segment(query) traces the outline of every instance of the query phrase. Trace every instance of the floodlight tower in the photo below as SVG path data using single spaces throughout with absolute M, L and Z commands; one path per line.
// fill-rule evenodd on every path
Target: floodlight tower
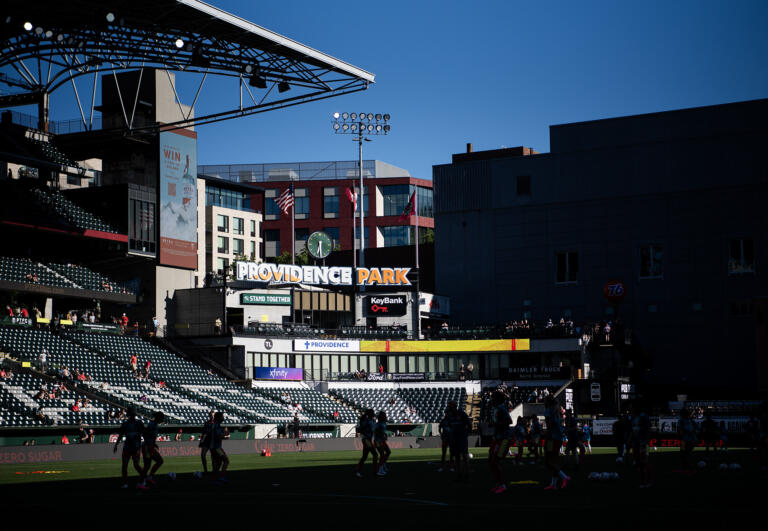
M 356 135 L 354 140 L 358 142 L 359 152 L 359 199 L 358 197 L 360 227 L 359 232 L 360 244 L 359 265 L 364 268 L 364 209 L 363 164 L 363 141 L 372 141 L 366 136 L 385 135 L 390 131 L 390 114 L 359 113 L 335 112 L 333 116 L 333 129 L 336 134 L 349 134 Z

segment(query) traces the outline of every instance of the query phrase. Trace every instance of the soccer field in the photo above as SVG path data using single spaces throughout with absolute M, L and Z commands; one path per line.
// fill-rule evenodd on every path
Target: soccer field
M 116 460 L 53 464 L 6 465 L 0 468 L 0 494 L 4 501 L 29 507 L 74 507 L 89 499 L 88 506 L 106 508 L 115 504 L 128 504 L 149 512 L 170 510 L 177 514 L 192 514 L 196 507 L 211 503 L 224 507 L 253 506 L 281 512 L 301 509 L 296 518 L 316 511 L 349 514 L 362 510 L 402 515 L 431 515 L 439 519 L 471 514 L 493 518 L 498 509 L 513 511 L 517 518 L 534 519 L 555 517 L 565 521 L 579 514 L 606 525 L 631 516 L 631 527 L 640 522 L 661 524 L 682 519 L 711 522 L 754 511 L 763 481 L 755 456 L 744 450 L 731 450 L 726 461 L 740 464 L 740 469 L 721 470 L 713 461 L 693 475 L 679 473 L 679 451 L 672 449 L 658 450 L 650 456 L 655 475 L 655 487 L 638 490 L 638 474 L 633 467 L 616 463 L 614 450 L 596 449 L 579 469 L 566 469 L 574 479 L 567 489 L 554 492 L 543 491 L 551 476 L 542 463 L 515 465 L 509 457 L 503 464 L 509 491 L 498 496 L 488 493 L 493 485 L 487 463 L 487 448 L 472 449 L 470 483 L 457 483 L 449 472 L 438 472 L 440 452 L 434 449 L 393 450 L 387 477 L 375 477 L 369 460 L 362 479 L 354 476 L 353 469 L 359 453 L 349 451 L 278 454 L 266 458 L 256 455 L 232 456 L 228 485 L 215 486 L 205 479 L 195 479 L 192 473 L 202 468 L 198 457 L 168 458 L 157 477 L 157 486 L 148 491 L 135 491 L 135 472 L 129 468 L 131 489 L 120 489 L 120 463 Z M 589 472 L 618 472 L 619 480 L 603 482 L 588 480 Z M 695 452 L 693 462 L 704 459 L 704 451 Z M 167 476 L 172 471 L 178 475 L 174 481 Z

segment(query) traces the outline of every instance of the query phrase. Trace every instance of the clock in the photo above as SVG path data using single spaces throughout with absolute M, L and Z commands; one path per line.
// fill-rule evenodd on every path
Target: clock
M 332 252 L 333 243 L 330 237 L 325 232 L 317 231 L 310 234 L 306 242 L 307 251 L 310 256 L 316 259 L 321 260 L 327 257 Z

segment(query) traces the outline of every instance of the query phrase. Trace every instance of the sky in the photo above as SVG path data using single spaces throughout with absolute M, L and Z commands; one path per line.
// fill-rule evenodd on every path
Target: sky
M 464 152 L 467 142 L 473 143 L 475 151 L 524 145 L 545 153 L 549 148 L 548 126 L 556 124 L 763 98 L 768 97 L 768 2 L 761 0 L 578 1 L 476 1 L 430 0 L 373 2 L 285 0 L 281 2 L 211 0 L 212 5 L 376 74 L 376 83 L 364 92 L 199 127 L 198 156 L 199 164 L 349 160 L 357 158 L 357 147 L 350 136 L 332 134 L 331 116 L 334 111 L 390 113 L 392 132 L 365 144 L 364 158 L 382 160 L 406 169 L 417 178 L 432 178 L 432 165 L 450 162 L 452 153 Z M 188 103 L 194 96 L 194 87 L 180 95 Z

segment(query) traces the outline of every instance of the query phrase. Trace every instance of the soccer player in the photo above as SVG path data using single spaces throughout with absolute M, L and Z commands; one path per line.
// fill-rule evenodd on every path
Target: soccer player
M 540 456 L 539 450 L 540 450 L 541 441 L 542 427 L 537 415 L 532 415 L 530 424 L 529 447 L 529 453 L 533 454 L 535 460 L 538 460 Z
M 708 456 L 710 446 L 711 446 L 716 457 L 717 454 L 717 444 L 720 439 L 719 427 L 716 422 L 712 419 L 711 412 L 708 411 L 705 416 L 705 420 L 701 424 L 702 437 L 705 447 L 705 452 Z
M 156 443 L 159 432 L 159 426 L 164 420 L 164 414 L 158 411 L 154 414 L 153 419 L 145 426 L 143 434 L 144 441 L 142 448 L 144 459 L 143 479 L 142 483 L 145 487 L 147 484 L 156 485 L 152 477 L 163 464 L 163 460 Z M 154 464 L 150 471 L 150 466 L 154 460 Z
M 545 447 L 545 461 L 547 466 L 552 472 L 552 477 L 551 484 L 544 489 L 547 490 L 557 490 L 557 483 L 558 477 L 562 479 L 561 488 L 566 488 L 571 479 L 561 469 L 559 465 L 559 454 L 562 447 L 565 434 L 561 422 L 561 415 L 559 405 L 554 397 L 550 395 L 545 400 L 545 417 L 547 429 L 545 436 L 546 440 Z
M 143 476 L 143 470 L 140 464 L 140 452 L 142 444 L 142 436 L 144 429 L 142 421 L 136 418 L 137 413 L 135 407 L 132 406 L 127 409 L 127 420 L 122 423 L 113 452 L 116 453 L 122 438 L 125 437 L 122 454 L 122 475 L 123 483 L 122 488 L 128 488 L 128 462 L 132 460 L 133 464 L 141 479 Z M 137 485 L 138 489 L 146 489 L 141 480 Z
M 203 469 L 203 473 L 207 475 L 208 473 L 207 458 L 207 454 L 209 450 L 209 440 L 211 435 L 211 431 L 214 424 L 214 417 L 215 413 L 212 409 L 209 413 L 209 420 L 203 425 L 199 439 L 199 447 L 201 450 L 201 458 Z
M 496 483 L 491 492 L 495 494 L 500 494 L 506 491 L 506 486 L 504 481 L 502 467 L 501 463 L 508 453 L 510 444 L 513 437 L 511 425 L 512 421 L 507 408 L 506 397 L 501 391 L 494 391 L 492 395 L 492 403 L 494 407 L 492 414 L 492 421 L 494 432 L 490 445 L 488 462 L 494 479 Z
M 445 469 L 446 455 L 448 454 L 450 445 L 450 426 L 447 417 L 449 410 L 447 407 L 445 414 L 438 427 L 441 438 L 441 463 L 438 472 L 443 472 Z M 452 472 L 454 471 L 455 461 L 453 454 L 450 454 L 449 460 L 450 470 Z
M 378 456 L 373 441 L 373 433 L 375 428 L 374 413 L 373 409 L 367 409 L 360 418 L 359 423 L 359 430 L 361 437 L 362 447 L 362 456 L 355 468 L 355 473 L 357 477 L 362 477 L 361 470 L 366 461 L 369 454 L 372 454 L 374 469 L 376 472 L 378 468 Z
M 681 444 L 681 464 L 684 471 L 694 471 L 689 459 L 691 454 L 695 448 L 698 438 L 696 425 L 692 419 L 692 415 L 687 408 L 683 408 L 680 413 L 678 428 Z
M 451 458 L 455 461 L 458 472 L 458 481 L 466 482 L 469 480 L 468 447 L 468 435 L 471 429 L 472 422 L 466 412 L 459 410 L 457 402 L 452 400 L 448 404 L 446 416 L 450 429 L 449 434 L 449 439 Z
M 565 427 L 566 441 L 565 454 L 567 458 L 572 455 L 575 459 L 576 464 L 575 468 L 578 468 L 581 463 L 581 458 L 583 455 L 583 448 L 580 448 L 581 442 L 581 433 L 576 419 L 573 414 L 572 410 L 568 409 L 566 413 Z
M 527 429 L 525 419 L 521 416 L 519 416 L 513 429 L 513 434 L 517 448 L 517 452 L 514 463 L 517 465 L 522 465 L 522 459 L 527 433 Z
M 374 444 L 379 456 L 379 466 L 377 475 L 381 477 L 388 473 L 386 463 L 391 453 L 391 451 L 387 443 L 387 417 L 385 412 L 381 410 L 378 415 L 374 430 Z
M 586 420 L 582 426 L 582 430 L 581 437 L 583 444 L 586 453 L 591 455 L 592 452 L 591 443 L 592 428 Z
M 630 436 L 632 444 L 634 462 L 640 473 L 640 488 L 647 488 L 652 486 L 652 470 L 649 463 L 648 452 L 648 443 L 650 436 L 651 426 L 649 417 L 636 401 L 632 407 L 632 415 Z
M 213 479 L 216 485 L 220 485 L 228 482 L 225 476 L 229 463 L 228 457 L 222 447 L 222 442 L 228 435 L 227 429 L 221 426 L 224 419 L 224 414 L 220 411 L 215 413 L 214 418 L 214 422 L 210 430 L 209 445 L 212 463 Z

